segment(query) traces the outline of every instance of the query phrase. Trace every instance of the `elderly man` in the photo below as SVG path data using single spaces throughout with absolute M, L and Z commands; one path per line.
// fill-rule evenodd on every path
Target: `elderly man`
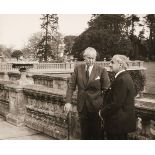
M 78 87 L 77 102 L 77 107 L 79 115 L 80 120 L 81 132 L 81 139 L 87 140 L 94 139 L 99 139 L 100 137 L 100 130 L 101 130 L 100 126 L 101 124 L 100 119 L 98 115 L 98 111 L 99 111 L 102 105 L 103 101 L 103 96 L 104 92 L 109 88 L 110 82 L 107 71 L 105 69 L 98 66 L 95 63 L 96 58 L 97 54 L 95 49 L 91 47 L 88 47 L 84 52 L 83 56 L 86 63 L 75 67 L 74 72 L 72 75 L 68 85 L 68 89 L 66 95 L 66 103 L 64 107 L 64 111 L 68 112 L 73 109 L 72 108 L 71 101 L 72 95 L 76 88 L 76 86 Z
M 134 131 L 136 128 L 136 121 L 134 108 L 134 104 L 135 90 L 134 85 L 132 79 L 130 75 L 126 70 L 128 66 L 128 59 L 126 56 L 122 55 L 114 55 L 111 61 L 110 66 L 112 70 L 116 73 L 115 78 L 111 85 L 111 90 L 110 88 L 107 94 L 106 92 L 106 101 L 105 99 L 103 109 L 99 111 L 99 115 L 105 120 L 105 130 L 107 134 L 107 138 L 110 140 L 126 140 L 127 138 L 127 134 L 130 132 Z

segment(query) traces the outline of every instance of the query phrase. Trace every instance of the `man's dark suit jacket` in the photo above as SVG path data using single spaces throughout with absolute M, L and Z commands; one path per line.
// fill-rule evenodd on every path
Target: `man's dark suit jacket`
M 87 83 L 86 74 L 86 66 L 85 64 L 81 64 L 81 65 L 75 67 L 74 71 L 68 84 L 68 89 L 66 95 L 66 103 L 71 103 L 71 101 L 72 95 L 76 88 L 76 86 L 78 87 L 77 102 L 77 108 L 79 112 L 81 112 L 84 106 L 85 103 L 89 112 L 93 112 L 98 111 L 103 103 L 103 92 L 110 86 L 110 82 L 109 77 L 107 71 L 99 66 L 95 65 L 93 66 L 91 74 L 90 75 L 89 80 Z
M 107 132 L 116 134 L 127 133 L 134 131 L 136 128 L 136 120 L 135 116 L 134 103 L 135 91 L 133 82 L 131 78 L 131 77 L 127 71 L 124 71 L 118 75 L 111 85 L 111 89 L 108 96 L 107 100 L 101 112 L 102 117 L 105 118 L 105 129 Z

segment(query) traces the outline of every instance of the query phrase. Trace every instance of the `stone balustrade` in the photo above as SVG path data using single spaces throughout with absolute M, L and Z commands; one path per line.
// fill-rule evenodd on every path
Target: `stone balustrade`
M 0 62 L 0 70 L 3 71 L 16 71 L 17 69 L 12 68 L 12 63 L 6 63 L 2 62 L 1 64 Z
M 143 63 L 143 61 L 136 60 L 134 61 L 128 61 L 128 68 L 129 66 L 128 70 L 141 70 L 145 69 Z M 100 66 L 106 68 L 109 72 L 110 68 L 109 67 L 110 61 L 96 61 L 96 65 L 97 64 Z M 86 62 L 81 61 L 78 61 L 74 64 L 77 65 L 81 64 Z
M 65 93 L 63 90 L 50 88 L 48 89 L 45 87 L 40 86 L 36 86 L 32 88 L 28 86 L 24 88 L 24 93 L 26 97 L 26 108 L 25 125 L 31 128 L 39 131 L 49 135 L 57 139 L 68 139 L 68 130 L 70 130 L 70 139 L 77 139 L 79 136 L 79 125 L 77 111 L 76 106 L 73 101 L 74 112 L 73 110 L 71 117 L 72 117 L 72 122 L 70 122 L 70 129 L 68 129 L 68 117 L 65 112 L 64 114 L 63 108 L 65 101 Z
M 47 69 L 51 69 L 62 70 L 66 69 L 65 70 L 69 69 L 73 69 L 74 67 L 74 63 L 73 62 L 69 63 L 67 62 L 65 63 L 39 63 L 34 65 L 34 69 L 40 69 L 38 70 Z
M 68 73 L 62 74 L 51 74 L 53 73 L 47 74 L 37 74 L 31 73 L 33 74 L 29 73 L 27 74 L 27 78 L 31 81 L 36 85 L 41 85 L 45 86 L 49 88 L 61 89 L 65 91 L 66 91 L 67 85 L 67 83 L 68 79 L 69 81 L 70 73 L 66 72 Z M 20 74 L 19 72 L 0 72 L 0 79 L 3 80 L 7 81 L 7 80 L 15 82 L 19 80 L 21 75 Z M 7 74 L 7 79 L 6 77 Z
M 5 118 L 9 112 L 9 92 L 6 88 L 6 84 L 10 83 L 8 82 L 2 81 L 4 82 L 0 83 L 0 114 L 4 116 Z
M 75 99 L 73 99 L 73 111 L 69 118 L 63 110 L 63 108 L 65 101 L 65 91 L 61 89 L 52 88 L 48 88 L 44 86 L 38 85 L 29 85 L 22 87 L 18 86 L 12 82 L 0 81 L 0 114 L 4 116 L 6 119 L 6 121 L 17 126 L 25 125 L 33 129 L 37 130 L 53 137 L 53 138 L 60 139 L 68 139 L 68 130 L 70 130 L 70 139 L 78 139 L 79 137 L 79 125 Z M 68 123 L 70 123 L 70 126 L 68 126 Z
M 135 103 L 137 118 L 137 131 L 133 133 L 130 133 L 129 136 L 131 139 L 139 139 L 143 140 L 148 139 L 155 139 L 155 101 L 154 99 L 144 98 L 137 98 L 135 99 Z
M 62 74 L 29 74 L 27 77 L 34 81 L 34 85 L 30 85 L 20 86 L 15 84 L 16 80 L 20 78 L 20 74 L 17 72 L 8 72 L 9 81 L 5 80 L 4 82 L 5 76 L 6 76 L 4 72 L 0 72 L 0 76 L 2 80 L 0 80 L 0 114 L 4 116 L 7 121 L 17 126 L 25 125 L 33 129 L 37 130 L 53 137 L 57 139 L 79 139 L 80 135 L 80 128 L 78 115 L 76 105 L 76 91 L 73 97 L 73 111 L 70 115 L 66 115 L 63 110 L 63 106 L 65 102 L 65 95 L 67 87 L 67 83 L 70 73 Z M 137 118 L 137 131 L 129 134 L 129 139 L 154 139 L 155 133 L 155 107 L 154 100 L 148 99 L 145 95 L 140 98 L 136 98 L 135 101 L 136 110 Z M 131 70 L 129 71 L 135 83 L 135 87 L 137 91 L 143 90 L 145 78 L 143 74 L 144 70 Z M 113 75 L 108 74 L 111 76 L 111 81 Z
M 60 89 L 64 91 L 66 91 L 67 86 L 67 82 L 70 76 L 70 74 L 56 74 L 58 75 L 54 74 L 48 75 L 43 74 L 39 75 L 39 74 L 37 75 L 33 75 L 34 84 L 42 85 L 46 86 L 50 88 Z
M 79 64 L 84 63 L 83 61 L 76 61 L 78 62 L 74 62 L 58 63 L 34 63 L 34 66 L 32 70 L 31 68 L 31 71 L 36 70 L 55 70 L 59 71 L 60 69 L 60 71 L 65 70 L 73 70 L 75 66 Z M 137 60 L 135 61 L 130 61 L 128 62 L 129 68 L 130 69 L 142 69 L 143 67 L 143 61 L 139 61 Z M 13 68 L 12 67 L 12 63 L 0 63 L 0 70 L 3 71 L 17 71 L 17 69 Z M 107 68 L 108 71 L 109 69 L 109 65 L 110 61 L 98 61 L 96 62 L 99 66 Z
M 65 102 L 65 96 L 64 91 L 57 89 L 48 89 L 48 91 L 45 87 L 44 89 L 40 86 L 33 88 L 28 88 L 28 87 L 24 89 L 24 92 L 27 97 L 26 114 L 25 124 L 29 127 L 33 129 L 38 130 L 51 136 L 57 139 L 68 139 L 68 131 L 69 133 L 69 139 L 79 139 L 80 135 L 80 127 L 78 115 L 76 105 L 76 94 L 74 95 L 72 105 L 73 103 L 73 111 L 69 119 L 63 110 L 63 106 Z M 149 100 L 145 98 L 137 98 L 135 99 L 135 103 L 137 118 L 137 131 L 129 134 L 129 139 L 154 139 L 155 137 L 155 101 L 153 100 Z
M 37 85 L 42 85 L 50 88 L 63 89 L 65 92 L 67 88 L 67 82 L 69 79 L 72 72 L 70 72 L 66 71 L 66 72 L 53 73 L 41 74 L 33 72 L 32 73 L 28 72 L 27 74 L 27 78 L 32 81 L 32 83 L 36 84 Z M 139 92 L 139 95 L 143 95 L 144 86 L 146 81 L 145 70 L 146 69 L 137 70 L 137 69 L 135 70 L 129 70 L 129 72 L 134 82 L 136 91 Z M 14 72 L 0 72 L 0 79 L 5 80 L 16 81 L 20 79 L 20 73 L 16 71 Z M 110 77 L 111 81 L 113 81 L 114 75 L 112 72 L 108 72 Z
M 65 102 L 65 91 L 61 89 L 51 88 L 47 88 L 46 86 L 36 85 L 27 85 L 22 88 L 16 85 L 12 82 L 8 83 L 7 81 L 0 81 L 0 114 L 4 116 L 7 121 L 17 126 L 25 125 L 33 129 L 37 130 L 53 137 L 57 139 L 68 139 L 68 134 L 70 139 L 79 139 L 80 135 L 80 128 L 78 115 L 76 105 L 76 92 L 74 95 L 72 103 L 73 105 L 73 111 L 70 116 L 66 115 L 63 110 L 63 106 Z M 137 131 L 128 135 L 130 139 L 154 139 L 154 131 L 155 111 L 155 107 L 154 100 L 150 100 L 143 98 L 135 98 L 135 102 L 137 117 Z

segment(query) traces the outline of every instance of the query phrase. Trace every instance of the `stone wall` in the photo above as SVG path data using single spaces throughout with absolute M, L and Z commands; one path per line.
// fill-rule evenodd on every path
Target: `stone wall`
M 71 73 L 59 74 L 51 74 L 53 73 L 45 74 L 29 73 L 28 72 L 27 77 L 30 81 L 36 85 L 40 85 L 45 86 L 49 88 L 63 89 L 65 92 L 67 87 L 67 82 L 69 79 Z M 12 81 L 16 83 L 16 81 L 20 79 L 20 77 L 21 77 L 19 72 L 0 72 L 0 79 L 2 80 L 9 81 L 7 80 Z M 6 77 L 7 75 L 7 79 Z
M 5 88 L 7 87 L 5 87 L 7 83 L 3 81 L 3 82 L 0 83 L 0 114 L 6 118 L 6 117 L 9 112 L 9 91 Z
M 24 93 L 26 97 L 26 110 L 25 125 L 33 129 L 40 131 L 53 137 L 57 139 L 68 139 L 68 129 L 70 132 L 70 139 L 78 139 L 79 135 L 79 125 L 77 112 L 76 105 L 73 103 L 74 110 L 71 115 L 69 119 L 65 112 L 64 114 L 63 108 L 65 101 L 65 94 L 63 90 L 59 89 L 45 88 L 47 87 L 40 86 L 28 87 L 28 86 L 24 88 Z M 70 123 L 70 127 L 69 129 L 68 123 Z
M 27 85 L 22 87 L 16 84 L 14 84 L 15 80 L 7 81 L 1 80 L 0 85 L 0 114 L 4 116 L 7 121 L 17 126 L 25 125 L 33 129 L 37 130 L 53 137 L 57 139 L 79 139 L 80 135 L 80 128 L 78 115 L 76 105 L 76 93 L 74 94 L 73 99 L 73 112 L 68 115 L 64 114 L 63 108 L 65 101 L 65 95 L 67 87 L 67 83 L 69 75 L 64 76 L 60 75 L 34 75 L 33 77 L 35 85 Z M 153 104 L 154 101 L 149 100 L 149 102 L 145 101 L 145 98 L 137 98 L 135 106 L 136 106 L 137 118 L 137 131 L 129 135 L 129 139 L 154 139 L 153 130 L 150 130 L 154 128 L 155 112 L 155 108 Z
M 66 115 L 63 110 L 64 105 L 65 101 L 65 92 L 63 89 L 59 88 L 47 88 L 46 86 L 36 85 L 29 85 L 22 87 L 13 83 L 14 82 L 1 81 L 0 84 L 0 114 L 4 116 L 7 122 L 8 122 L 17 126 L 20 126 L 25 125 L 31 128 L 39 131 L 51 136 L 56 139 L 78 139 L 80 136 L 79 124 L 77 111 L 76 106 L 76 96 L 74 96 L 73 103 L 73 111 L 70 115 Z M 69 132 L 69 137 L 68 135 Z
M 49 75 L 45 74 L 39 75 L 40 74 L 36 75 L 33 75 L 34 84 L 41 85 L 45 86 L 49 88 L 61 89 L 65 91 L 66 91 L 67 85 L 67 81 L 69 80 L 70 74 L 64 74 L 66 75 L 60 74 L 56 74 L 58 75 L 53 74 Z
M 155 100 L 153 99 L 147 98 L 143 98 L 144 97 L 140 98 L 136 98 L 135 100 L 135 104 L 137 117 L 137 130 L 136 132 L 131 134 L 132 135 L 131 138 L 136 139 L 155 139 Z

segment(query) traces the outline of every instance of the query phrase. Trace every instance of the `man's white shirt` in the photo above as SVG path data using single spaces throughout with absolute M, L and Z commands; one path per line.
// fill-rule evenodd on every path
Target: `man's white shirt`
M 125 71 L 126 70 L 122 70 L 118 72 L 115 76 L 115 78 L 121 73 Z
M 89 70 L 89 77 L 91 73 L 94 65 L 90 66 L 89 67 L 88 72 Z M 86 64 L 85 70 L 87 70 L 87 66 Z

